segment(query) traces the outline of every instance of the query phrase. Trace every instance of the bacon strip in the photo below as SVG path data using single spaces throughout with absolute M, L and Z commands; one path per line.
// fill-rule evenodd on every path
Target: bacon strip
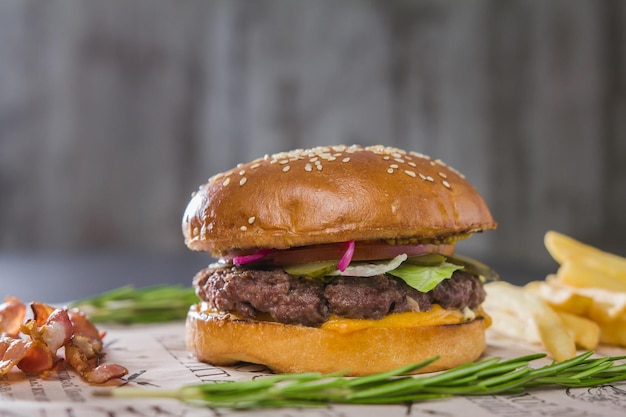
M 110 364 L 101 364 L 103 346 L 102 341 L 103 336 L 93 324 L 88 320 L 86 315 L 77 309 L 73 309 L 69 311 L 69 315 L 74 327 L 74 333 L 69 344 L 65 347 L 66 359 L 70 364 L 87 382 L 94 383 L 102 383 L 114 378 L 119 378 L 127 374 L 128 370 L 120 365 Z
M 52 352 L 44 343 L 38 340 L 28 341 L 28 349 L 25 355 L 17 364 L 18 368 L 27 373 L 36 373 L 45 378 L 52 374 L 59 368 L 62 363 L 62 360 L 56 356 L 56 352 Z
M 30 345 L 30 343 L 21 339 L 4 336 L 0 337 L 0 357 L 2 358 L 0 361 L 0 376 L 4 375 L 10 371 L 18 362 L 24 358 L 28 352 Z
M 33 317 L 22 324 L 25 317 L 26 307 L 18 298 L 8 297 L 0 307 L 0 367 L 0 376 L 4 375 L 15 366 L 28 373 L 36 373 L 45 378 L 55 372 L 64 362 L 63 358 L 56 355 L 59 348 L 65 348 L 65 362 L 69 363 L 87 382 L 100 384 L 115 378 L 120 378 L 128 373 L 127 368 L 114 364 L 100 364 L 103 357 L 102 333 L 88 320 L 87 316 L 78 310 L 57 309 L 44 303 L 32 302 L 31 306 Z M 18 337 L 21 331 L 28 339 Z
M 39 328 L 42 338 L 51 351 L 55 351 L 69 342 L 74 332 L 74 328 L 67 310 L 57 309 L 49 316 L 44 325 Z
M 31 338 L 32 343 L 26 356 L 18 363 L 18 367 L 25 372 L 32 373 L 38 373 L 43 376 L 47 376 L 54 372 L 61 364 L 61 359 L 57 357 L 56 353 L 58 349 L 67 344 L 70 340 L 73 333 L 73 327 L 66 309 L 54 309 L 50 312 L 49 306 L 43 305 L 40 303 L 32 303 L 31 307 L 35 316 L 33 320 L 28 320 L 22 327 L 22 332 Z M 37 325 L 42 322 L 43 324 Z
M 71 342 L 65 347 L 66 359 L 79 375 L 88 382 L 93 383 L 103 383 L 114 378 L 120 378 L 128 373 L 127 369 L 119 365 L 113 364 L 105 364 L 99 365 L 101 355 L 94 341 L 84 336 L 74 335 Z
M 16 338 L 19 335 L 20 327 L 25 318 L 26 312 L 26 306 L 18 299 L 14 297 L 6 297 L 5 302 L 0 305 L 0 334 Z
M 80 335 L 89 338 L 90 340 L 97 341 L 100 345 L 98 349 L 102 348 L 102 344 L 101 340 L 104 336 L 88 318 L 85 314 L 77 309 L 75 308 L 68 311 L 68 314 L 73 326 L 74 330 L 74 335 Z

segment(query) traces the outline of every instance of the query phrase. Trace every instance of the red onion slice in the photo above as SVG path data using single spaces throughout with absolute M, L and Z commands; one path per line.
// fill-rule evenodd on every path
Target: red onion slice
M 237 256 L 233 258 L 233 265 L 240 265 L 249 263 L 257 261 L 262 259 L 274 250 L 272 249 L 261 249 L 256 252 L 252 254 L 248 255 Z
M 342 273 L 347 268 L 351 261 L 354 254 L 355 248 L 355 242 L 356 241 L 353 240 L 346 242 L 347 246 L 346 250 L 344 253 L 337 266 L 337 267 Z

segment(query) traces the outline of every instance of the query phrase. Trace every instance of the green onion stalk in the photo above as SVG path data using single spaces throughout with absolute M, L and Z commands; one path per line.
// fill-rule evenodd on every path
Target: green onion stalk
M 170 285 L 156 285 L 143 288 L 138 288 L 128 285 L 101 294 L 72 303 L 71 307 L 78 308 L 86 314 L 93 323 L 117 323 L 122 324 L 157 323 L 184 319 L 191 305 L 199 301 L 192 286 Z
M 467 396 L 520 393 L 538 388 L 589 387 L 626 380 L 626 364 L 617 362 L 626 358 L 618 356 L 594 358 L 592 350 L 568 360 L 532 368 L 531 362 L 545 357 L 545 354 L 533 354 L 512 359 L 490 358 L 456 367 L 442 372 L 417 376 L 408 375 L 436 361 L 438 356 L 420 363 L 404 366 L 388 372 L 356 377 L 346 377 L 347 372 L 327 374 L 307 373 L 276 375 L 245 381 L 192 384 L 173 389 L 126 387 L 95 391 L 95 395 L 123 398 L 173 398 L 188 404 L 213 408 L 247 409 L 298 406 L 319 406 L 329 404 L 391 404 L 413 402 L 456 396 Z

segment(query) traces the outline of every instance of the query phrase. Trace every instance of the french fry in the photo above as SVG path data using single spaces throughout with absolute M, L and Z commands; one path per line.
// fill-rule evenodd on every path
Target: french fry
M 578 259 L 590 256 L 604 256 L 603 251 L 595 247 L 581 242 L 567 235 L 551 230 L 544 235 L 544 244 L 550 255 L 560 264 L 562 264 L 570 259 Z
M 557 276 L 560 281 L 567 285 L 580 288 L 600 288 L 612 291 L 626 292 L 626 279 L 622 281 L 613 276 L 607 275 L 601 271 L 594 269 L 588 264 L 583 263 L 579 261 L 574 261 L 568 260 L 560 266 L 557 272 Z
M 575 355 L 575 346 L 592 351 L 601 343 L 626 346 L 626 259 L 585 244 L 560 233 L 548 231 L 544 239 L 547 250 L 560 265 L 556 273 L 547 276 L 544 281 L 532 281 L 522 288 L 503 282 L 488 283 L 485 287 L 487 295 L 485 306 L 489 313 L 493 307 L 496 313 L 492 315 L 494 328 L 510 336 L 532 341 L 538 338 L 555 359 L 560 361 Z M 531 323 L 525 322 L 524 317 L 531 317 Z M 523 329 L 524 322 L 531 329 Z
M 613 297 L 604 297 L 599 295 L 594 300 L 585 316 L 599 323 L 606 323 L 623 320 L 626 324 L 626 294 L 622 293 L 618 293 Z
M 600 338 L 600 326 L 592 320 L 572 314 L 560 311 L 557 311 L 558 316 L 559 315 L 565 326 L 573 337 L 577 346 L 587 350 L 594 350 L 598 345 Z
M 487 283 L 485 287 L 487 295 L 484 305 L 486 310 L 492 314 L 495 323 L 498 318 L 492 311 L 500 310 L 515 315 L 522 316 L 527 315 L 536 327 L 540 339 L 548 352 L 558 361 L 562 361 L 574 357 L 576 353 L 575 339 L 565 326 L 560 316 L 545 302 L 539 297 L 519 287 L 503 281 Z
M 603 323 L 598 323 L 600 330 L 600 342 L 604 344 L 626 346 L 626 319 L 621 319 Z
M 576 354 L 576 345 L 573 337 L 563 325 L 562 321 L 558 315 L 557 315 L 546 320 L 544 315 L 544 320 L 535 317 L 537 324 L 540 337 L 545 347 L 558 362 L 573 358 Z M 553 310 L 549 310 L 551 313 L 556 314 Z
M 525 285 L 524 289 L 538 296 L 551 305 L 554 309 L 580 316 L 586 316 L 589 309 L 593 302 L 592 298 L 586 295 L 581 294 L 557 281 L 556 276 L 552 275 L 546 278 L 546 281 L 534 281 Z
M 592 246 L 585 244 L 570 237 L 554 231 L 548 231 L 544 237 L 544 243 L 548 251 L 551 255 L 559 264 L 563 265 L 569 261 L 573 261 L 585 265 L 591 269 L 596 271 L 596 275 L 603 275 L 614 279 L 626 284 L 626 258 L 622 257 L 618 255 L 606 252 Z
M 549 275 L 545 281 L 534 281 L 526 284 L 525 289 L 541 298 L 556 310 L 588 318 L 599 323 L 609 322 L 622 319 L 626 320 L 626 292 L 618 292 L 610 291 L 599 288 L 578 288 L 564 284 L 553 275 Z

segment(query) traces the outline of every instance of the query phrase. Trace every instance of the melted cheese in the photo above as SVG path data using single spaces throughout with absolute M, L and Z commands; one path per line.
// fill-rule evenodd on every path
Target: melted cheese
M 464 311 L 449 309 L 445 309 L 438 305 L 433 305 L 430 311 L 422 312 L 410 312 L 390 314 L 378 320 L 362 319 L 350 319 L 333 316 L 321 326 L 322 329 L 334 331 L 341 333 L 348 333 L 367 328 L 400 327 L 436 326 L 438 325 L 457 324 L 474 319 L 477 316 L 485 319 L 485 326 L 488 327 L 491 323 L 490 318 L 481 310 L 475 312 L 471 310 Z
M 331 316 L 325 323 L 320 326 L 321 329 L 343 333 L 348 333 L 368 328 L 410 327 L 443 325 L 452 324 L 457 324 L 473 320 L 476 318 L 482 318 L 486 329 L 492 325 L 492 318 L 481 309 L 473 310 L 467 308 L 462 311 L 454 309 L 445 309 L 435 303 L 430 310 L 425 312 L 416 312 L 394 313 L 377 320 L 367 319 L 353 319 Z M 234 313 L 226 313 L 217 311 L 208 307 L 205 302 L 201 302 L 198 306 L 198 311 L 207 317 L 222 318 L 226 317 L 235 320 L 247 320 Z M 273 322 L 272 318 L 268 315 L 264 314 L 254 320 L 259 321 L 264 321 Z

